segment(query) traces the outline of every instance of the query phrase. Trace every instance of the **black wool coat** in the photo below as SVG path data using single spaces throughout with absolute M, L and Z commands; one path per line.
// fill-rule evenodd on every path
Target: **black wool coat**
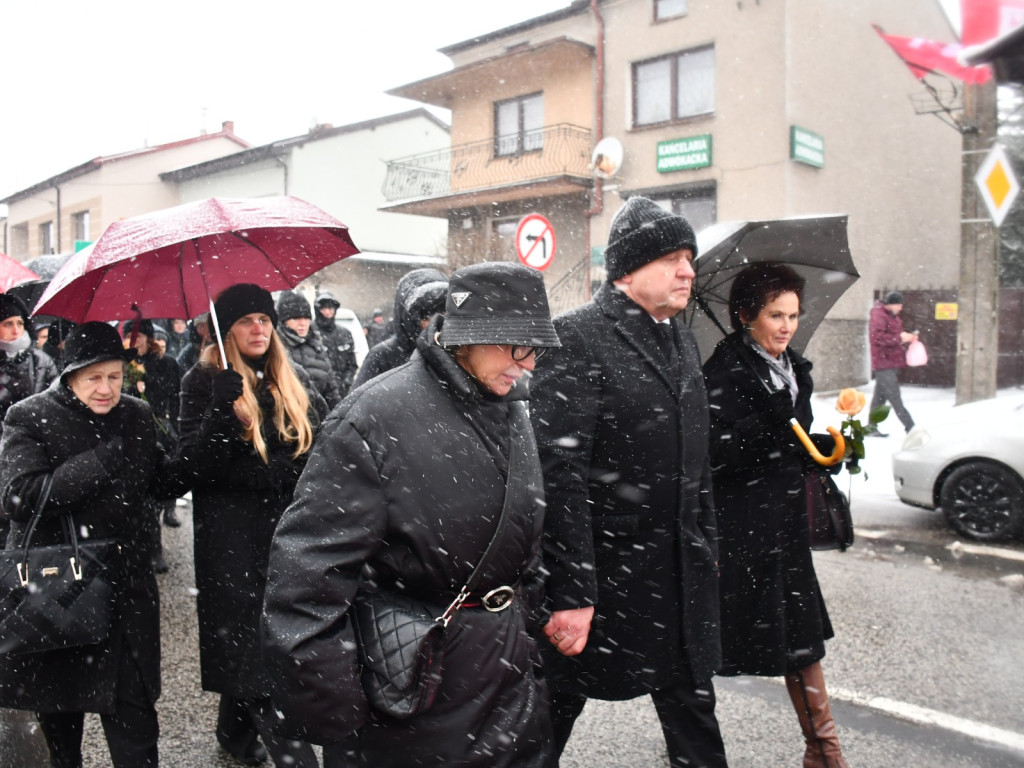
M 563 347 L 551 350 L 538 363 L 531 385 L 532 415 L 544 469 L 546 498 L 545 563 L 550 572 L 548 591 L 553 611 L 595 605 L 595 617 L 587 647 L 577 658 L 554 657 L 555 674 L 592 698 L 625 699 L 689 680 L 688 668 L 697 682 L 708 681 L 720 664 L 715 520 L 708 455 L 708 412 L 699 356 L 691 333 L 676 320 L 672 322 L 679 360 L 672 368 L 657 343 L 653 321 L 643 309 L 607 283 L 589 303 L 554 320 Z
M 721 674 L 784 675 L 824 657 L 824 639 L 834 636 L 817 579 L 810 550 L 804 483 L 812 461 L 789 427 L 774 422 L 768 415 L 768 384 L 774 391 L 767 362 L 745 343 L 741 333 L 734 333 L 719 343 L 704 368 L 711 411 L 711 456 L 718 521 L 721 582 L 722 639 L 724 662 Z M 792 350 L 786 350 L 796 375 L 798 391 L 793 414 L 808 432 L 812 421 L 810 401 L 813 390 L 811 363 Z M 814 436 L 822 451 L 827 452 L 829 436 Z
M 189 371 L 182 383 L 179 451 L 184 465 L 193 475 L 194 560 L 200 644 L 201 682 L 203 689 L 249 699 L 270 695 L 260 655 L 258 631 L 271 538 L 282 512 L 290 503 L 294 487 L 309 454 L 292 459 L 294 444 L 282 444 L 273 423 L 273 400 L 264 387 L 256 393 L 263 411 L 264 437 L 268 446 L 269 463 L 265 463 L 250 443 L 242 438 L 242 427 L 231 406 L 214 408 L 211 389 L 217 368 L 201 362 Z M 327 412 L 326 405 L 303 370 L 295 368 L 311 400 L 310 418 L 316 430 Z
M 312 742 L 330 742 L 358 728 L 359 766 L 478 766 L 482 768 L 542 766 L 551 740 L 545 692 L 534 671 L 539 659 L 530 627 L 536 631 L 542 586 L 538 570 L 544 505 L 540 468 L 524 401 L 486 396 L 442 348 L 424 343 L 410 361 L 357 389 L 331 414 L 274 538 L 266 596 L 264 636 L 269 664 L 274 674 L 275 703 L 296 722 L 305 724 Z M 455 615 L 446 632 L 443 682 L 433 709 L 404 721 L 369 714 L 359 678 L 354 635 L 348 616 L 365 564 L 376 570 L 378 583 L 398 585 L 434 605 L 439 616 L 469 576 L 494 533 L 506 492 L 511 424 L 523 430 L 519 444 L 526 457 L 509 482 L 511 527 L 496 559 L 484 575 L 479 593 L 500 585 L 518 586 L 513 606 L 499 614 L 468 606 Z
M 8 543 L 20 542 L 47 473 L 53 475 L 50 499 L 32 542 L 41 545 L 64 542 L 59 515 L 72 511 L 76 529 L 91 538 L 120 538 L 125 556 L 125 568 L 119 582 L 110 638 L 97 646 L 24 655 L 0 656 L 0 706 L 47 712 L 64 711 L 114 712 L 118 671 L 123 655 L 131 653 L 150 698 L 155 702 L 160 692 L 159 597 L 150 559 L 155 544 L 146 517 L 152 497 L 172 498 L 189 490 L 171 464 L 167 464 L 156 443 L 152 409 L 144 402 L 124 395 L 110 413 L 96 416 L 57 379 L 47 390 L 17 403 L 9 410 L 0 450 L 0 495 L 5 516 L 13 522 Z M 123 455 L 105 452 L 104 445 L 118 437 L 123 445 Z

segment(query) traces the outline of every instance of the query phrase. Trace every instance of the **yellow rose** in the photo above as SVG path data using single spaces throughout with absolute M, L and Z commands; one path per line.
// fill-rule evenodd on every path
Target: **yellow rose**
M 865 394 L 855 389 L 847 388 L 840 391 L 837 399 L 836 410 L 840 413 L 851 417 L 856 415 L 866 406 L 866 398 Z

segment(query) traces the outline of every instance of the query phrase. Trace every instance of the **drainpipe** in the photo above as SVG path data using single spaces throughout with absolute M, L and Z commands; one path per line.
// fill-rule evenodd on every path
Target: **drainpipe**
M 61 222 L 61 191 L 59 185 L 55 185 L 56 195 L 56 223 L 55 227 L 56 231 L 56 245 L 57 243 L 56 253 L 62 253 Z
M 595 19 L 597 27 L 596 52 L 595 105 L 595 146 L 603 138 L 605 42 L 604 22 L 598 7 L 599 0 L 591 0 L 590 7 Z M 588 279 L 586 289 L 586 295 L 589 300 L 591 280 L 589 278 L 590 269 L 591 225 L 592 217 L 600 215 L 603 211 L 603 180 L 595 176 L 595 191 L 594 206 L 583 213 L 586 218 L 587 266 Z
M 288 166 L 276 153 L 272 158 L 283 168 L 283 195 L 288 197 L 288 187 L 289 183 L 288 170 Z

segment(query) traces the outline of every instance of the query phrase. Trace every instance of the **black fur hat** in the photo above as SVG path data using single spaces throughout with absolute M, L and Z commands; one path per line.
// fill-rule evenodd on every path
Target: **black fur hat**
M 135 348 L 125 349 L 121 337 L 115 328 L 103 322 L 91 321 L 77 326 L 69 335 L 65 344 L 61 379 L 65 381 L 68 374 L 93 364 L 111 360 L 128 361 L 134 359 L 137 355 Z

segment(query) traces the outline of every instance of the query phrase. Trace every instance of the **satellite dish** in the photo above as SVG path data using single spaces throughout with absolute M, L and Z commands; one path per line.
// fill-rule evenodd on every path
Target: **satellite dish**
M 591 164 L 595 175 L 600 178 L 607 179 L 613 178 L 620 169 L 623 159 L 623 146 L 618 139 L 611 137 L 606 137 L 599 142 L 593 152 Z

